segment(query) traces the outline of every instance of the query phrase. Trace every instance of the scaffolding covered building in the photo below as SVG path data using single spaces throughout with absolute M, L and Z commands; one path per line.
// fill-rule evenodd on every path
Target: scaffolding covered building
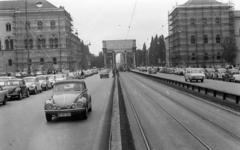
M 215 65 L 224 65 L 225 63 L 222 57 L 222 48 L 221 44 L 224 39 L 229 36 L 234 35 L 234 8 L 232 2 L 226 3 L 222 3 L 215 0 L 188 0 L 185 4 L 176 6 L 168 15 L 169 35 L 168 39 L 169 45 L 169 62 L 171 66 L 188 67 L 205 67 Z

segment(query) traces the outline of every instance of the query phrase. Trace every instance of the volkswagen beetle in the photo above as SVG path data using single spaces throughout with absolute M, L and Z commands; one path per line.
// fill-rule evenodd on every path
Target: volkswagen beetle
M 48 122 L 52 121 L 52 116 L 59 117 L 66 117 L 77 116 L 82 117 L 85 119 L 89 118 L 88 117 L 88 112 L 92 111 L 92 107 L 91 96 L 88 92 L 85 82 L 81 80 L 65 80 L 61 81 L 58 81 L 54 84 L 51 98 L 45 102 L 45 107 L 44 105 L 46 119 Z

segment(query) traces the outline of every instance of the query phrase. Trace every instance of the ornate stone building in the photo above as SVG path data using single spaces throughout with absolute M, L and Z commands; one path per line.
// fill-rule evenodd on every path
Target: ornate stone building
M 227 36 L 234 35 L 234 16 L 233 5 L 230 3 L 221 3 L 215 0 L 188 0 L 185 4 L 177 6 L 169 13 L 169 38 L 168 36 L 169 44 L 169 61 L 170 65 L 175 66 L 182 66 L 186 67 L 191 66 L 201 67 L 215 65 L 215 64 L 222 65 L 226 64 L 222 58 L 222 50 L 221 43 Z
M 0 1 L 0 39 L 1 47 L 0 64 L 1 62 L 0 72 L 5 72 L 26 71 L 28 67 L 28 58 L 31 65 L 31 71 L 44 70 L 75 70 L 81 68 L 81 51 L 80 40 L 78 37 L 77 32 L 73 34 L 72 16 L 62 7 L 58 8 L 50 3 L 46 0 L 41 0 L 43 4 L 42 7 L 37 7 L 36 4 L 37 0 L 21 0 L 17 1 Z

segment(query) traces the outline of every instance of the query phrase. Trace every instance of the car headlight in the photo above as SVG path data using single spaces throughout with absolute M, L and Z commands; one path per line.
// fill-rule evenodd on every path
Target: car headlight
M 81 101 L 77 101 L 76 106 L 77 104 L 77 107 L 83 108 L 84 107 L 84 103 Z
M 74 102 L 71 106 L 72 109 L 75 109 L 77 106 Z
M 49 103 L 45 105 L 45 109 L 48 110 L 52 109 L 53 107 L 54 106 L 50 103 Z

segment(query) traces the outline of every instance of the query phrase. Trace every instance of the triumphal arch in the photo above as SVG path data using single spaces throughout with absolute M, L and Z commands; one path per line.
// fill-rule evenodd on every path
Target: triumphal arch
M 116 66 L 116 55 L 119 53 L 123 54 L 122 55 L 123 64 L 124 68 L 128 68 L 131 67 L 136 68 L 136 62 L 135 58 L 136 48 L 136 40 L 104 40 L 106 41 L 102 41 L 103 45 L 103 49 L 104 61 L 104 67 L 107 68 L 109 67 L 109 61 L 110 63 L 112 68 L 115 68 Z

